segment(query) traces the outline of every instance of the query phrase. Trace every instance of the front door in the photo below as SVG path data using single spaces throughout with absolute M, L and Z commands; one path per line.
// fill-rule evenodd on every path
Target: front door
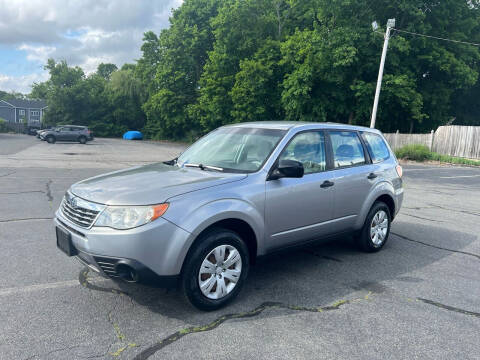
M 281 178 L 277 180 L 270 180 L 266 182 L 266 200 L 265 213 L 267 244 L 267 250 L 288 245 L 297 242 L 323 236 L 329 232 L 328 222 L 333 218 L 334 186 L 330 186 L 329 180 L 333 177 L 332 172 L 327 170 L 325 139 L 323 131 L 308 131 L 297 134 L 282 151 L 279 160 L 288 159 L 302 162 L 305 172 L 303 178 Z
M 58 128 L 55 135 L 57 141 L 64 141 L 68 140 L 68 136 L 69 130 L 68 132 L 69 128 L 67 127 L 61 127 L 59 128 Z

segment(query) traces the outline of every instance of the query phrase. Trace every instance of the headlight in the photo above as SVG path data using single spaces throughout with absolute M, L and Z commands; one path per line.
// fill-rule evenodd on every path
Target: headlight
M 111 228 L 123 230 L 140 226 L 150 222 L 160 217 L 165 213 L 169 206 L 168 203 L 150 206 L 107 206 L 103 212 L 99 216 L 94 226 L 112 227 Z

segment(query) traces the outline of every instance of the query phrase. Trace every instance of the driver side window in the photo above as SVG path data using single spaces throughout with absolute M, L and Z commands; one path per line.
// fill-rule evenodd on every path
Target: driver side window
M 304 174 L 308 174 L 320 172 L 326 170 L 326 160 L 324 136 L 322 132 L 316 131 L 309 132 L 304 132 L 296 135 L 293 139 L 282 152 L 278 160 L 295 160 L 301 162 L 304 167 Z

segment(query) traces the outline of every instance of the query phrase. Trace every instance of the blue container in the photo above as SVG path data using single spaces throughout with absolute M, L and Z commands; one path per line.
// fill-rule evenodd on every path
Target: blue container
M 143 139 L 143 135 L 141 132 L 137 131 L 128 131 L 123 135 L 123 139 L 128 140 L 141 140 Z

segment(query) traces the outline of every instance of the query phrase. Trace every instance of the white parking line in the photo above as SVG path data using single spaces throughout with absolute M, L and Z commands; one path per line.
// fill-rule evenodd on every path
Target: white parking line
M 440 178 L 444 179 L 451 178 L 467 178 L 476 177 L 480 177 L 480 174 L 476 175 L 471 175 L 455 176 L 442 176 L 438 178 Z
M 478 169 L 467 167 L 441 167 L 423 168 L 405 168 L 406 167 L 403 168 L 404 172 L 416 171 L 420 171 L 439 170 L 452 170 L 456 169 L 465 170 L 471 170 L 475 171 Z
M 0 297 L 5 296 L 28 293 L 50 289 L 63 288 L 76 286 L 80 286 L 79 280 L 66 280 L 68 281 L 63 281 L 51 283 L 38 284 L 25 286 L 0 289 Z M 94 282 L 96 283 L 105 281 L 108 279 L 100 279 Z

